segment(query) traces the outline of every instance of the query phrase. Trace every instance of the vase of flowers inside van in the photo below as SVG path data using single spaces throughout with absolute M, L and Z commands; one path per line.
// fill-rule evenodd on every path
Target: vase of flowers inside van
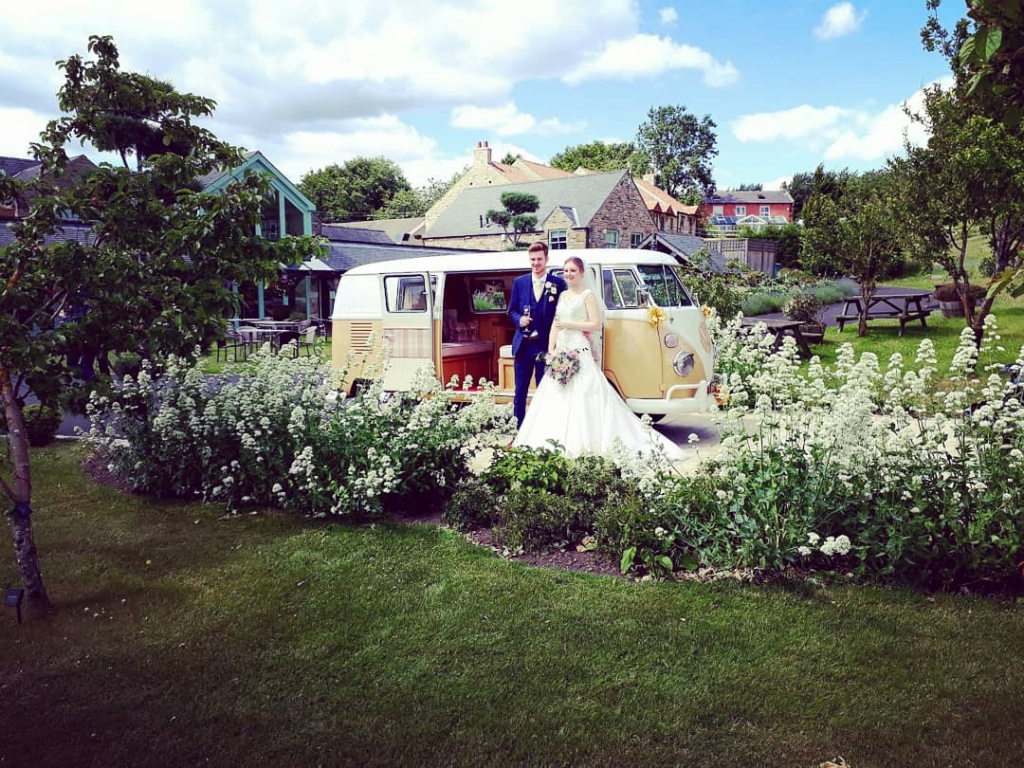
M 821 319 L 825 306 L 823 302 L 811 293 L 803 292 L 792 295 L 782 306 L 783 313 L 792 320 L 801 321 L 800 332 L 809 343 L 820 343 L 824 341 L 825 325 Z
M 937 286 L 934 292 L 935 298 L 944 317 L 948 318 L 961 317 L 965 316 L 964 304 L 956 285 L 951 283 Z M 968 298 L 972 311 L 977 302 L 983 299 L 986 294 L 986 290 L 983 286 L 971 284 L 969 289 Z

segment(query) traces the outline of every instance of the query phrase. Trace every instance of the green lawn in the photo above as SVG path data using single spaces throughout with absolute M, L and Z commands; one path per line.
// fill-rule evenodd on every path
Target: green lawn
M 65 444 L 34 452 L 36 527 L 41 562 L 57 614 L 18 626 L 9 608 L 0 618 L 1 765 L 67 766 L 318 765 L 577 765 L 812 766 L 841 755 L 854 766 L 1014 765 L 1024 749 L 1024 617 L 1015 603 L 858 586 L 643 583 L 533 568 L 508 562 L 446 530 L 418 526 L 318 524 L 277 514 L 223 518 L 216 506 L 149 501 L 95 486 L 78 470 L 84 448 Z M 0 582 L 17 581 L 11 557 L 0 562 Z

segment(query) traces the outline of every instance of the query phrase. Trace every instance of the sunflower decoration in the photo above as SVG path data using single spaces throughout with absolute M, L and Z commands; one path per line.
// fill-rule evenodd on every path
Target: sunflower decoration
M 659 306 L 652 306 L 649 310 L 647 320 L 652 327 L 658 328 L 666 319 L 666 314 Z

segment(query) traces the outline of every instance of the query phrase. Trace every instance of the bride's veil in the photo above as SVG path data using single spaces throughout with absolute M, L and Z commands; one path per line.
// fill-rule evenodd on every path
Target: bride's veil
M 596 299 L 601 325 L 600 330 L 590 333 L 590 344 L 593 356 L 600 368 L 602 364 L 603 354 L 603 331 L 605 320 L 605 307 L 599 269 L 586 264 L 584 286 L 592 291 Z

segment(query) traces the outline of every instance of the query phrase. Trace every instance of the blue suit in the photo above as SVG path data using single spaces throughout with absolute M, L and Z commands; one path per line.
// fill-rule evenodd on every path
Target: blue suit
M 546 275 L 544 287 L 539 301 L 534 297 L 532 272 L 517 278 L 513 281 L 508 311 L 515 330 L 512 346 L 515 380 L 514 411 L 518 426 L 522 424 L 526 409 L 526 401 L 531 375 L 539 385 L 543 376 L 545 366 L 542 355 L 547 352 L 551 326 L 554 319 L 559 295 L 567 288 L 562 278 Z M 530 307 L 531 323 L 524 329 L 519 325 L 526 306 Z M 537 330 L 537 337 L 528 338 L 525 334 Z

